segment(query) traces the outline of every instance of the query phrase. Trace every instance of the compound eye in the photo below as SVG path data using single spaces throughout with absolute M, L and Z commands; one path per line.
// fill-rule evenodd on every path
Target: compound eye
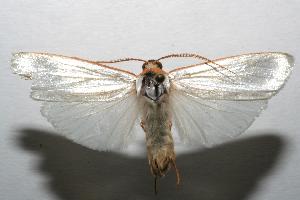
M 158 74 L 155 78 L 155 80 L 159 83 L 161 83 L 165 80 L 165 76 L 162 74 Z

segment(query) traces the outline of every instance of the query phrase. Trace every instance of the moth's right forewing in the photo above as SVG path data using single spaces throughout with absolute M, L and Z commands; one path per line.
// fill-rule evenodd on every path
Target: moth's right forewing
M 176 69 L 170 72 L 170 78 L 173 88 L 194 96 L 206 99 L 240 100 L 261 99 L 268 99 L 278 91 L 284 84 L 292 69 L 294 61 L 292 56 L 284 53 L 253 53 L 216 60 L 213 62 L 224 67 L 218 67 L 218 71 L 217 71 L 207 64 L 203 64 L 191 67 Z
M 255 53 L 246 55 L 236 56 L 213 61 L 222 66 L 218 71 L 206 64 L 183 68 L 176 69 L 170 72 L 170 79 L 171 85 L 170 100 L 171 108 L 173 115 L 174 125 L 181 140 L 188 143 L 209 146 L 223 142 L 232 138 L 238 135 L 246 130 L 265 107 L 268 99 L 278 92 L 288 78 L 293 67 L 293 57 L 287 54 L 281 53 Z

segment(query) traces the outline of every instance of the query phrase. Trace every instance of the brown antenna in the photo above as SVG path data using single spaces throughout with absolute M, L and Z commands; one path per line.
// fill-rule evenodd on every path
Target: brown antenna
M 100 64 L 103 63 L 116 63 L 121 62 L 134 61 L 147 62 L 147 61 L 142 59 L 136 58 L 123 58 L 119 59 L 106 61 L 97 61 L 95 62 Z
M 178 54 L 172 54 L 164 56 L 156 60 L 159 60 L 157 61 L 164 59 L 176 57 L 189 57 L 198 59 L 206 61 L 207 62 L 203 63 L 208 65 L 218 72 L 228 77 L 228 76 L 218 70 L 216 67 L 217 66 L 225 69 L 232 73 L 236 75 L 236 73 L 219 64 L 215 63 L 214 61 L 200 55 L 192 53 L 180 53 Z M 215 66 L 211 65 L 212 64 L 217 65 Z

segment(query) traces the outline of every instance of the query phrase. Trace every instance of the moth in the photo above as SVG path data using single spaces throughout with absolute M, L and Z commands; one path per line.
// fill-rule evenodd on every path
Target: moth
M 276 52 L 253 53 L 212 60 L 206 58 L 196 54 L 183 53 L 179 54 L 172 54 L 153 60 L 148 60 L 129 58 L 106 61 L 92 61 L 76 58 L 44 53 L 29 53 L 23 52 L 13 54 L 11 65 L 13 72 L 26 79 L 32 79 L 31 96 L 34 100 L 42 101 L 41 112 L 56 129 L 62 135 L 86 147 L 100 151 L 124 149 L 144 130 L 150 170 L 155 180 L 155 193 L 157 179 L 164 176 L 173 167 L 176 173 L 176 184 L 181 183 L 174 150 L 174 136 L 187 145 L 209 146 L 220 143 L 239 135 L 246 130 L 265 107 L 269 98 L 276 94 L 286 81 L 290 74 L 294 63 L 293 57 L 289 54 Z M 202 61 L 197 64 L 177 68 L 168 72 L 163 69 L 162 60 L 175 57 L 191 57 Z M 126 61 L 139 61 L 143 62 L 141 73 L 137 75 L 133 73 L 111 66 L 111 64 Z

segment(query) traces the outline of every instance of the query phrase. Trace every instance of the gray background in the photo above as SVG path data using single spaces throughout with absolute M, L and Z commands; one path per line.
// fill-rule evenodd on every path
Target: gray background
M 268 200 L 299 199 L 300 173 L 300 140 L 299 101 L 300 71 L 297 62 L 291 77 L 283 90 L 270 101 L 268 108 L 242 136 L 230 142 L 213 148 L 195 151 L 178 156 L 178 164 L 183 177 L 183 186 L 176 191 L 174 173 L 170 174 L 160 182 L 158 197 L 153 196 L 153 181 L 149 171 L 146 158 L 127 156 L 114 153 L 92 151 L 56 135 L 54 130 L 39 113 L 39 103 L 29 99 L 30 83 L 12 74 L 9 68 L 9 61 L 12 52 L 25 51 L 50 52 L 64 55 L 77 56 L 93 60 L 108 59 L 131 56 L 145 58 L 156 58 L 174 52 L 195 52 L 210 58 L 215 58 L 251 52 L 268 51 L 283 51 L 295 55 L 296 61 L 300 59 L 300 0 L 272 0 L 256 1 L 230 0 L 142 1 L 135 0 L 111 1 L 84 0 L 80 1 L 21 0 L 23 1 L 1 1 L 0 10 L 0 64 L 1 68 L 0 81 L 1 106 L 0 121 L 0 200 L 57 200 L 132 199 L 195 199 L 234 200 L 249 199 Z M 137 73 L 139 66 L 130 68 Z

